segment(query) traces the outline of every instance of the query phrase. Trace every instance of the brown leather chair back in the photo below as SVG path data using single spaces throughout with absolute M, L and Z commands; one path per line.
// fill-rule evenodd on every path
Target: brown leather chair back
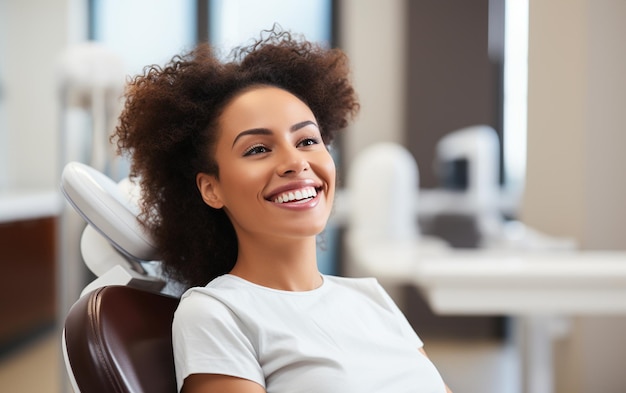
M 65 322 L 65 352 L 69 370 L 79 390 L 84 393 L 128 393 L 132 392 L 167 393 L 176 392 L 176 385 L 171 336 L 171 326 L 174 312 L 180 299 L 125 286 L 108 286 L 99 288 L 84 296 L 75 303 L 69 312 Z

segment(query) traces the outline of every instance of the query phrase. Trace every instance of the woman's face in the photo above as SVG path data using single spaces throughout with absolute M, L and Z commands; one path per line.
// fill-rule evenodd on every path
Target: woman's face
M 198 186 L 206 203 L 215 208 L 224 208 L 240 238 L 244 235 L 289 237 L 298 236 L 313 236 L 321 232 L 325 226 L 331 210 L 335 185 L 335 168 L 333 160 L 323 142 L 315 117 L 307 105 L 289 92 L 276 87 L 260 86 L 244 92 L 234 98 L 225 108 L 218 122 L 219 133 L 215 150 L 215 159 L 219 168 L 219 178 L 206 174 L 198 174 Z

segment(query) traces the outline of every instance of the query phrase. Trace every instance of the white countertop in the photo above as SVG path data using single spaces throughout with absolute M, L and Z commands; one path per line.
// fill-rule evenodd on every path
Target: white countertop
M 424 253 L 417 245 L 395 245 L 391 244 L 374 246 L 369 244 L 353 256 L 361 274 L 371 275 L 389 283 L 415 284 L 423 292 L 434 311 L 441 314 L 492 315 L 517 315 L 550 314 L 555 315 L 626 314 L 626 251 L 566 251 L 534 252 L 472 251 L 442 250 Z
M 33 219 L 55 216 L 61 212 L 63 200 L 60 191 L 54 190 L 8 190 L 6 191 L 0 191 L 0 223 Z
M 614 251 L 571 251 L 573 252 L 522 253 L 515 255 L 503 255 L 484 253 L 458 253 L 448 256 L 425 258 L 418 266 L 416 274 L 432 307 L 442 313 L 477 314 L 550 314 L 559 315 L 626 314 L 626 252 Z

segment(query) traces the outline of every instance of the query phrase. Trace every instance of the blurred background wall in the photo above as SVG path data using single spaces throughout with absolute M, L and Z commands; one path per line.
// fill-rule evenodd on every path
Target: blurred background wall
M 626 103 L 626 48 L 623 44 L 626 28 L 623 21 L 626 16 L 626 3 L 621 1 L 599 0 L 551 1 L 530 1 L 528 115 L 528 153 L 526 187 L 521 216 L 526 223 L 548 233 L 575 237 L 583 249 L 626 249 L 626 179 L 622 174 L 626 161 L 623 149 L 626 144 L 626 113 L 623 108 Z M 561 392 L 617 392 L 623 389 L 625 380 L 623 365 L 626 360 L 626 343 L 619 337 L 626 328 L 626 320 L 622 317 L 577 318 L 573 326 L 573 334 L 560 344 L 557 362 L 561 368 L 559 379 Z

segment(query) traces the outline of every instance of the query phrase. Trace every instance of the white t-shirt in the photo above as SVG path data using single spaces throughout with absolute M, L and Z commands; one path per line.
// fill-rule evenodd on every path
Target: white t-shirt
M 323 276 L 323 285 L 316 289 L 303 292 L 280 291 L 257 285 L 232 275 L 225 275 L 215 279 L 205 287 L 192 288 L 184 294 L 174 317 L 173 330 L 173 344 L 179 392 L 186 377 L 198 373 L 224 374 L 251 380 L 263 386 L 268 393 L 423 393 L 444 393 L 445 386 L 436 368 L 419 350 L 423 344 L 395 304 L 375 279 L 360 279 Z

